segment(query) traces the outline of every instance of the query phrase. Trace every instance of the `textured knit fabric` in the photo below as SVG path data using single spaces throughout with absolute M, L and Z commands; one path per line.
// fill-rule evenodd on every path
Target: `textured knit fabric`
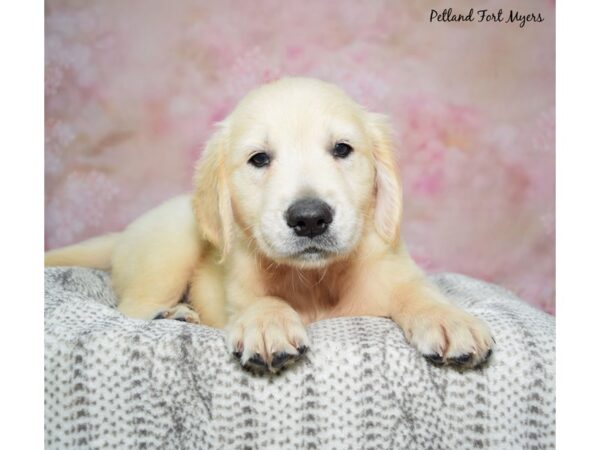
M 244 371 L 226 350 L 224 333 L 217 329 L 168 320 L 146 321 L 127 318 L 117 311 L 108 273 L 80 268 L 46 268 L 45 335 L 45 436 L 48 449 L 91 448 L 202 449 L 206 448 L 421 449 L 531 449 L 554 448 L 555 435 L 555 318 L 527 305 L 502 288 L 459 275 L 441 274 L 431 277 L 446 294 L 464 308 L 488 322 L 497 343 L 488 367 L 463 372 L 431 365 L 407 343 L 400 329 L 391 320 L 380 318 L 338 318 L 313 323 L 308 329 L 312 344 L 304 359 L 278 375 L 258 376 Z

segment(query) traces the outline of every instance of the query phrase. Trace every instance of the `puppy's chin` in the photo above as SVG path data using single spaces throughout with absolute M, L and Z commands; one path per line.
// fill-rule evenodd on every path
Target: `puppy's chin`
M 314 255 L 302 255 L 278 257 L 266 256 L 270 260 L 278 264 L 297 268 L 298 269 L 303 269 L 312 270 L 325 268 L 334 262 L 340 259 L 339 255 L 335 255 L 330 254 L 324 255 L 312 254 Z
M 306 269 L 315 269 L 324 268 L 340 257 L 337 254 L 329 251 L 319 249 L 315 247 L 310 247 L 302 251 L 285 258 L 285 263 L 291 266 Z

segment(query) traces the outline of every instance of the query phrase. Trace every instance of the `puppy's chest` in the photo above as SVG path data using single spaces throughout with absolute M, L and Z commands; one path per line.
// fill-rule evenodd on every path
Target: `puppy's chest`
M 321 273 L 306 273 L 291 271 L 275 277 L 270 277 L 265 281 L 268 294 L 282 299 L 291 305 L 301 316 L 306 323 L 330 317 L 337 316 L 337 312 L 344 300 L 341 280 Z

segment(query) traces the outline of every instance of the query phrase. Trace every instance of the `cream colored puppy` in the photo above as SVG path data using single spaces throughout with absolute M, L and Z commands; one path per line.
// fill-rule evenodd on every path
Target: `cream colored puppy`
M 169 318 L 227 328 L 230 349 L 245 368 L 276 371 L 298 359 L 309 346 L 305 325 L 321 319 L 343 316 L 388 316 L 401 327 L 408 341 L 433 363 L 477 366 L 489 357 L 494 342 L 486 324 L 450 303 L 426 278 L 410 257 L 400 237 L 402 204 L 400 183 L 395 167 L 388 123 L 384 116 L 366 111 L 335 86 L 312 78 L 285 78 L 252 90 L 223 122 L 208 143 L 197 168 L 195 193 L 166 202 L 132 223 L 126 230 L 46 253 L 46 265 L 81 265 L 112 270 L 113 286 L 119 298 L 118 309 L 127 316 L 144 319 Z M 188 303 L 179 303 L 187 292 Z

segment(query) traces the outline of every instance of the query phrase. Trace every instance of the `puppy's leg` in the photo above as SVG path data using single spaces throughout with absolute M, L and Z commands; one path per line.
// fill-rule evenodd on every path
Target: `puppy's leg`
M 119 298 L 118 308 L 122 313 L 131 317 L 149 320 L 156 318 L 169 318 L 199 323 L 199 317 L 188 305 L 178 305 L 190 282 L 201 251 L 201 244 L 192 211 L 189 197 L 183 196 L 168 201 L 136 220 L 123 232 L 115 246 L 112 261 L 112 284 Z
M 228 342 L 230 351 L 237 357 L 244 368 L 254 371 L 263 372 L 269 370 L 275 373 L 285 366 L 290 365 L 303 355 L 308 348 L 309 342 L 308 337 L 300 316 L 291 306 L 281 299 L 274 297 L 261 297 L 257 298 L 231 319 L 228 326 Z
M 366 257 L 351 274 L 352 283 L 351 288 L 346 290 L 350 293 L 349 303 L 354 307 L 355 315 L 374 315 L 391 317 L 402 329 L 408 342 L 415 346 L 427 359 L 438 364 L 450 364 L 471 367 L 483 363 L 491 353 L 493 341 L 489 328 L 484 322 L 461 309 L 444 296 L 438 288 L 427 280 L 424 274 L 414 262 L 403 244 L 393 255 L 384 249 L 379 253 L 374 252 Z
M 449 364 L 461 366 L 472 367 L 480 365 L 491 355 L 493 344 L 493 339 L 487 325 L 482 321 L 449 302 L 437 288 L 420 275 L 394 285 L 391 306 L 391 318 L 400 325 L 407 339 L 411 343 L 430 361 L 437 364 Z
M 224 328 L 227 322 L 227 312 L 225 298 L 224 276 L 223 269 L 218 263 L 218 256 L 209 251 L 201 259 L 193 276 L 188 295 L 188 300 L 193 309 L 202 317 L 202 323 L 209 326 L 219 328 Z

